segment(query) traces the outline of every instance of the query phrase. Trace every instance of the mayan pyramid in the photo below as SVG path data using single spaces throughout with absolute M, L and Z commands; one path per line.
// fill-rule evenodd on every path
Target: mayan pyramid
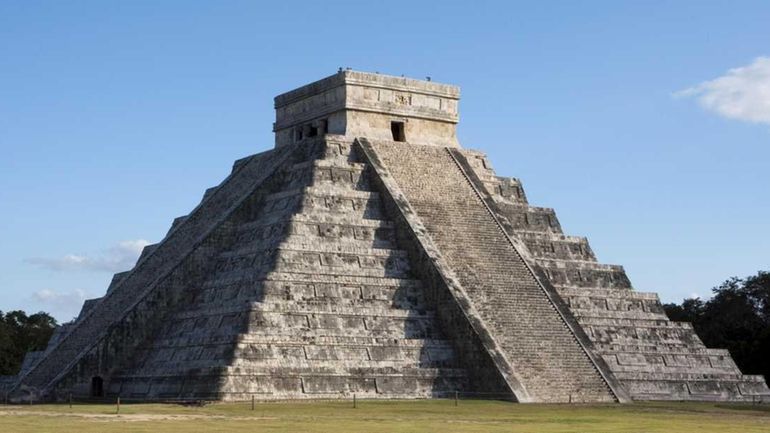
M 87 301 L 76 321 L 58 329 L 45 351 L 31 353 L 9 390 L 12 400 L 119 396 L 126 399 L 210 399 L 221 400 L 322 398 L 419 398 L 452 396 L 455 392 L 526 402 L 604 402 L 658 399 L 745 401 L 770 394 L 762 377 L 742 375 L 726 350 L 706 348 L 688 323 L 672 322 L 666 317 L 656 294 L 635 291 L 621 266 L 599 264 L 586 239 L 564 234 L 553 210 L 529 205 L 519 179 L 498 177 L 483 153 L 461 148 L 456 139 L 459 91 L 454 85 L 344 70 L 275 98 L 275 149 L 235 161 L 231 175 L 205 193 L 201 202 L 187 215 L 177 218 L 163 240 L 146 248 L 132 270 L 115 275 L 103 298 Z

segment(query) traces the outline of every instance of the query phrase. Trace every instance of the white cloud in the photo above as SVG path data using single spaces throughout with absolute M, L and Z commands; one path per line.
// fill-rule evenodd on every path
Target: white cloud
M 687 89 L 674 93 L 675 97 L 695 98 L 702 107 L 724 117 L 748 122 L 770 124 L 770 57 L 758 57 L 751 64 L 729 70 L 726 74 L 712 80 L 703 82 Z
M 25 259 L 26 262 L 49 270 L 59 271 L 80 270 L 113 272 L 120 272 L 130 269 L 136 262 L 143 248 L 151 242 L 143 239 L 123 241 L 95 256 L 68 254 L 58 258 L 37 257 Z
M 85 290 L 77 289 L 64 292 L 49 289 L 42 289 L 32 294 L 32 298 L 41 310 L 47 311 L 55 317 L 60 323 L 69 320 L 78 314 L 85 300 L 91 297 Z
M 60 302 L 64 300 L 74 299 L 80 302 L 84 301 L 86 297 L 85 291 L 80 289 L 76 289 L 67 293 L 62 293 L 49 289 L 42 289 L 32 294 L 34 299 L 40 302 Z

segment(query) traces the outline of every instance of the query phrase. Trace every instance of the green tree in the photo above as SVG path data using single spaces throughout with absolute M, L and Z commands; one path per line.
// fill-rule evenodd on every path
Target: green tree
M 691 322 L 699 336 L 707 347 L 727 348 L 741 371 L 747 374 L 763 374 L 766 379 L 770 378 L 770 335 L 770 272 L 759 271 L 756 275 L 741 279 L 734 276 L 711 290 L 715 295 L 706 302 L 696 299 L 684 300 L 682 304 L 665 304 L 664 308 L 671 320 Z
M 30 351 L 43 350 L 46 346 L 57 324 L 56 320 L 48 314 L 43 312 L 28 315 L 23 311 L 17 310 L 3 314 L 0 310 L 0 375 L 13 375 L 17 374 L 26 353 Z

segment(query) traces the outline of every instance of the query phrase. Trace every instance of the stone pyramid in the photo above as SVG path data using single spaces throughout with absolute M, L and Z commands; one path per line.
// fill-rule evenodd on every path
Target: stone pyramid
M 132 270 L 116 275 L 103 298 L 87 301 L 76 321 L 58 329 L 45 351 L 30 354 L 18 376 L 8 388 L 13 400 L 120 396 L 126 399 L 214 399 L 219 400 L 305 398 L 420 398 L 465 395 L 529 402 L 622 402 L 651 399 L 748 400 L 770 396 L 763 377 L 742 375 L 726 350 L 705 348 L 689 324 L 668 321 L 656 294 L 635 292 L 621 266 L 599 264 L 585 238 L 564 235 L 552 209 L 529 206 L 519 180 L 496 176 L 484 154 L 460 148 L 454 131 L 458 120 L 459 88 L 433 82 L 343 70 L 336 74 L 276 97 L 275 149 L 236 161 L 230 176 L 207 192 L 191 214 L 176 219 L 163 241 L 147 247 Z

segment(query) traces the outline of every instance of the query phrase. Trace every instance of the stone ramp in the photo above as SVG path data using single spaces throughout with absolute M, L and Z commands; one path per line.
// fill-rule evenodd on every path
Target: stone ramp
M 592 357 L 578 339 L 549 293 L 544 290 L 468 180 L 447 148 L 388 142 L 372 142 L 359 138 L 359 143 L 381 177 L 389 177 L 393 196 L 403 194 L 408 203 L 403 209 L 414 211 L 437 249 L 456 278 L 477 320 L 477 330 L 484 334 L 486 348 L 492 351 L 498 368 L 503 370 L 508 382 L 520 402 L 614 401 L 618 399 Z

